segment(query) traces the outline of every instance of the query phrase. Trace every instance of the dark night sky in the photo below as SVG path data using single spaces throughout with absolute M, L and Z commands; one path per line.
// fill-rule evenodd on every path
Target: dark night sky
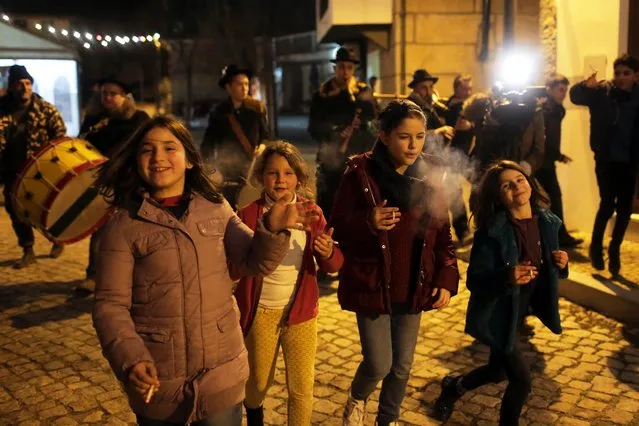
M 133 27 L 138 28 L 142 25 L 150 31 L 157 29 L 157 23 L 150 19 L 146 22 L 140 21 L 146 17 L 153 16 L 152 11 L 157 11 L 161 0 L 101 0 L 97 1 L 83 0 L 0 0 L 0 9 L 10 14 L 31 15 L 48 15 L 62 17 L 73 17 L 94 20 L 98 19 L 122 26 L 123 30 Z M 261 2 L 269 1 L 273 6 L 274 13 L 273 17 L 276 34 L 290 34 L 299 32 L 312 31 L 315 27 L 315 0 L 257 0 Z M 213 2 L 214 0 L 204 0 Z

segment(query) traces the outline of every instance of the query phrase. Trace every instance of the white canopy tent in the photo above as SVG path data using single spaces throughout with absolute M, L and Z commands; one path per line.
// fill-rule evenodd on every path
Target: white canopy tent
M 25 66 L 34 79 L 34 91 L 48 101 L 55 105 L 61 113 L 66 124 L 68 135 L 77 135 L 79 131 L 80 121 L 78 93 L 77 54 L 73 49 L 38 36 L 13 25 L 0 21 L 0 87 L 6 88 L 7 71 L 10 66 L 16 64 Z

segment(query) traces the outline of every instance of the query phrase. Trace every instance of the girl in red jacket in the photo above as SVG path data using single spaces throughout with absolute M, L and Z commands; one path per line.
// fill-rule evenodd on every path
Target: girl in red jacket
M 273 273 L 262 278 L 254 277 L 242 277 L 235 294 L 241 313 L 241 323 L 249 356 L 250 375 L 247 383 L 245 403 L 248 425 L 263 425 L 263 400 L 272 383 L 280 345 L 283 351 L 286 368 L 288 392 L 288 425 L 311 425 L 317 327 L 316 323 L 319 296 L 316 263 L 327 272 L 336 272 L 342 267 L 343 259 L 340 251 L 332 240 L 332 229 L 326 230 L 326 221 L 320 212 L 320 220 L 313 225 L 310 231 L 291 230 L 290 248 L 281 263 Z M 264 188 L 261 199 L 238 211 L 238 216 L 252 229 L 277 200 L 285 200 L 292 203 L 302 199 L 298 194 L 308 193 L 309 176 L 306 164 L 299 150 L 290 143 L 279 141 L 268 146 L 258 158 L 250 178 L 254 185 L 260 185 Z
M 426 164 L 421 153 L 425 140 L 425 118 L 420 108 L 410 101 L 392 101 L 379 116 L 380 136 L 373 151 L 350 159 L 336 196 L 331 221 L 345 259 L 338 290 L 338 298 L 342 308 L 356 313 L 363 358 L 355 374 L 344 413 L 344 425 L 363 425 L 367 399 L 382 380 L 382 386 L 376 423 L 383 426 L 397 423 L 412 365 L 422 311 L 445 308 L 457 290 L 459 276 L 451 238 L 446 199 L 432 182 L 442 181 L 434 166 Z

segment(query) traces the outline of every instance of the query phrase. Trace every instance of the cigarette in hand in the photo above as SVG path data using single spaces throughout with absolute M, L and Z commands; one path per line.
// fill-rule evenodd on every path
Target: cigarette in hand
M 151 385 L 147 392 L 145 396 L 145 402 L 146 404 L 150 403 L 150 401 L 153 395 L 156 391 L 155 385 Z

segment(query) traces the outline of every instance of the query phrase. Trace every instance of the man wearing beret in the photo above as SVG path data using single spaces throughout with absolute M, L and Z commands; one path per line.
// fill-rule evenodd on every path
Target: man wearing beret
M 317 167 L 317 200 L 326 217 L 330 217 L 335 194 L 338 188 L 345 166 L 345 161 L 349 156 L 366 152 L 372 149 L 375 138 L 372 122 L 376 118 L 377 110 L 371 88 L 365 83 L 357 81 L 354 76 L 355 70 L 359 62 L 353 52 L 345 48 L 338 48 L 335 59 L 330 61 L 335 64 L 333 76 L 322 84 L 314 94 L 311 103 L 308 131 L 313 139 L 318 143 Z
M 0 164 L 1 180 L 4 186 L 5 207 L 12 221 L 12 226 L 17 237 L 19 246 L 23 249 L 23 257 L 13 265 L 15 269 L 22 269 L 36 262 L 36 258 L 33 250 L 34 236 L 32 227 L 19 219 L 13 210 L 11 192 L 20 171 L 28 159 L 48 143 L 66 135 L 66 127 L 59 111 L 51 104 L 45 101 L 37 94 L 33 92 L 33 78 L 24 66 L 16 65 L 9 68 L 8 93 L 0 98 Z M 62 254 L 63 245 L 54 244 L 50 253 L 50 257 L 57 258 Z
M 237 210 L 239 194 L 245 185 L 248 172 L 252 160 L 269 138 L 268 128 L 264 103 L 256 99 L 249 98 L 249 83 L 254 74 L 250 69 L 231 64 L 225 67 L 217 84 L 228 92 L 228 98 L 213 109 L 209 117 L 209 122 L 201 146 L 201 153 L 205 162 L 213 164 L 223 177 L 223 194 L 232 207 Z

